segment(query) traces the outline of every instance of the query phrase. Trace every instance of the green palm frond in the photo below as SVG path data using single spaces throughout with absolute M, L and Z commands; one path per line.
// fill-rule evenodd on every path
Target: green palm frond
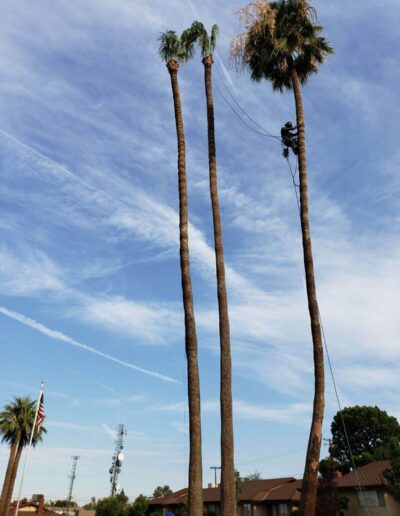
M 195 51 L 195 47 L 196 37 L 190 27 L 182 32 L 181 36 L 178 36 L 176 32 L 171 30 L 161 33 L 158 39 L 160 43 L 158 53 L 163 61 L 168 62 L 174 59 L 179 62 L 182 63 L 189 61 L 193 56 Z
M 35 417 L 36 409 L 36 402 L 33 401 L 28 397 L 23 398 L 15 397 L 13 402 L 6 405 L 0 415 L 0 432 L 2 436 L 2 441 L 11 444 L 17 441 L 25 446 L 29 443 Z M 42 441 L 42 435 L 48 431 L 42 426 L 39 435 L 36 431 L 32 441 L 34 447 L 38 441 Z
M 196 39 L 200 47 L 202 56 L 203 57 L 211 56 L 215 49 L 219 31 L 217 24 L 212 26 L 210 36 L 208 33 L 203 23 L 196 20 L 192 23 L 191 28 L 193 35 L 196 35 Z
M 217 39 L 219 34 L 219 29 L 218 25 L 214 24 L 211 29 L 210 44 L 210 48 L 211 52 L 214 52 L 216 48 Z
M 161 33 L 158 39 L 160 43 L 158 53 L 162 59 L 166 62 L 173 58 L 177 56 L 179 44 L 179 40 L 177 35 L 175 31 L 170 30 L 163 33 Z

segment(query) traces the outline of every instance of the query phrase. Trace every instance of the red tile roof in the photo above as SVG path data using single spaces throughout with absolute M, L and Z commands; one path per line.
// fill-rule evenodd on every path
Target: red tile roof
M 298 480 L 294 480 L 286 484 L 282 485 L 277 488 L 272 490 L 267 496 L 266 500 L 272 502 L 291 502 L 298 503 L 300 500 L 300 495 L 302 483 L 302 479 Z
M 357 468 L 357 471 L 353 471 L 336 480 L 338 488 L 353 487 L 358 487 L 360 482 L 362 487 L 369 487 L 386 486 L 388 483 L 383 474 L 384 471 L 390 467 L 390 462 L 387 460 L 373 462 L 361 467 Z
M 251 502 L 269 499 L 268 494 L 279 487 L 284 485 L 289 482 L 293 483 L 296 480 L 292 477 L 284 477 L 282 478 L 249 481 L 241 483 L 241 487 L 240 500 L 244 502 Z M 160 498 L 153 498 L 150 502 L 151 505 L 160 505 L 164 506 L 181 504 L 187 500 L 187 489 L 183 489 L 170 495 Z M 215 488 L 209 488 L 203 489 L 203 499 L 204 503 L 220 502 L 220 487 Z
M 297 480 L 292 477 L 285 477 L 281 478 L 249 481 L 241 483 L 241 488 L 240 501 L 245 502 L 270 502 L 274 503 L 283 502 L 291 502 L 295 504 L 299 503 L 300 499 L 302 480 Z M 390 466 L 389 461 L 377 461 L 361 467 L 357 469 L 357 475 L 354 471 L 342 477 L 336 479 L 337 488 L 358 487 L 358 478 L 362 487 L 369 487 L 386 486 L 387 482 L 382 473 Z M 160 498 L 153 498 L 149 503 L 154 506 L 172 506 L 179 505 L 186 502 L 188 490 L 183 489 L 170 495 Z M 203 497 L 204 503 L 220 502 L 220 487 L 203 489 Z

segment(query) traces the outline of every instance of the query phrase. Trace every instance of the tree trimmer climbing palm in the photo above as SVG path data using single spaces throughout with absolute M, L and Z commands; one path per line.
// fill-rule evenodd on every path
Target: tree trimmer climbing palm
M 294 94 L 298 135 L 296 144 L 299 172 L 300 198 L 300 213 L 307 295 L 313 345 L 314 369 L 314 392 L 313 413 L 305 464 L 300 505 L 300 516 L 313 516 L 315 512 L 318 476 L 318 465 L 322 435 L 322 426 L 324 410 L 324 372 L 323 345 L 314 273 L 314 269 L 309 220 L 305 125 L 302 95 L 302 85 L 306 83 L 310 76 L 317 73 L 319 65 L 324 62 L 328 54 L 333 52 L 325 38 L 321 36 L 322 27 L 316 24 L 316 12 L 306 0 L 282 0 L 271 2 L 264 0 L 257 0 L 240 11 L 245 25 L 245 32 L 234 40 L 232 46 L 232 54 L 239 66 L 250 71 L 252 79 L 256 81 L 269 80 L 276 91 L 293 90 Z

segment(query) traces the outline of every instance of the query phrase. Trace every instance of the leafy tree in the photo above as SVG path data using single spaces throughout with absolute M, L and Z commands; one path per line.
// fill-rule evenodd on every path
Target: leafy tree
M 220 350 L 220 402 L 221 424 L 221 513 L 225 515 L 234 516 L 236 511 L 233 420 L 232 407 L 232 374 L 230 332 L 224 258 L 222 230 L 218 191 L 216 152 L 214 121 L 214 106 L 212 84 L 212 77 L 213 53 L 216 47 L 218 32 L 218 25 L 213 25 L 209 35 L 202 22 L 194 21 L 191 28 L 196 37 L 201 49 L 202 61 L 204 68 L 204 77 L 206 100 L 208 135 L 209 180 L 214 232 L 214 238 L 219 316 Z
M 15 397 L 13 402 L 6 405 L 0 415 L 0 432 L 2 435 L 2 442 L 7 442 L 10 446 L 10 453 L 0 501 L 0 514 L 8 514 L 8 508 L 10 505 L 16 477 L 20 460 L 24 447 L 29 444 L 36 412 L 36 402 L 27 397 Z M 48 431 L 41 425 L 40 433 L 35 431 L 32 442 L 33 447 L 42 439 L 42 435 Z
M 343 408 L 342 413 L 338 412 L 334 417 L 331 425 L 332 441 L 331 454 L 336 468 L 344 473 L 348 472 L 352 466 L 350 453 L 343 425 L 344 421 L 351 449 L 356 466 L 360 466 L 376 460 L 390 459 L 395 453 L 400 441 L 400 426 L 396 418 L 388 415 L 386 411 L 381 410 L 376 406 L 354 406 Z M 324 471 L 326 459 L 320 462 L 320 471 Z
M 391 451 L 390 468 L 384 471 L 383 475 L 387 479 L 388 483 L 388 489 L 389 491 L 396 501 L 400 503 L 400 450 L 398 445 L 392 444 Z
M 153 497 L 156 498 L 160 498 L 171 494 L 174 492 L 170 489 L 169 485 L 166 485 L 162 486 L 157 486 L 153 493 Z
M 129 508 L 128 515 L 129 516 L 143 516 L 145 515 L 149 505 L 148 502 L 148 498 L 145 496 L 141 494 L 134 501 Z
M 178 76 L 179 64 L 187 61 L 192 57 L 194 40 L 193 33 L 188 28 L 180 37 L 173 31 L 168 31 L 160 35 L 160 42 L 159 55 L 165 61 L 170 75 L 174 106 L 178 148 L 178 179 L 179 201 L 179 232 L 181 277 L 185 323 L 185 345 L 187 361 L 187 374 L 189 417 L 189 437 L 190 441 L 189 454 L 189 465 L 188 496 L 192 515 L 201 516 L 203 511 L 202 486 L 201 420 L 200 399 L 200 384 L 198 366 L 198 351 L 190 269 L 188 230 L 188 213 L 185 140 L 181 100 L 179 89 Z
M 95 510 L 97 505 L 96 498 L 97 497 L 93 496 L 91 497 L 91 501 L 87 504 L 86 504 L 82 507 L 86 510 Z
M 302 93 L 302 87 L 313 74 L 317 73 L 319 65 L 324 62 L 328 54 L 334 52 L 322 35 L 322 27 L 315 23 L 316 13 L 307 0 L 280 0 L 272 2 L 265 0 L 256 0 L 242 9 L 240 14 L 245 26 L 245 33 L 235 38 L 232 45 L 232 54 L 239 66 L 250 71 L 251 77 L 255 82 L 264 79 L 271 82 L 274 91 L 293 90 L 295 103 L 298 134 L 298 156 L 300 195 L 300 213 L 307 296 L 311 327 L 313 347 L 315 388 L 312 420 L 306 457 L 300 505 L 300 515 L 313 515 L 315 511 L 318 477 L 318 465 L 322 436 L 322 426 L 324 410 L 324 373 L 323 346 L 316 289 L 309 219 L 305 126 Z
M 127 504 L 129 500 L 129 498 L 125 493 L 123 488 L 120 492 L 115 495 L 115 497 L 125 504 Z
M 69 504 L 68 500 L 64 499 L 57 499 L 56 501 L 52 502 L 51 501 L 52 506 L 61 508 L 66 507 L 69 505 L 75 507 L 77 506 L 77 503 L 73 501 L 72 500 Z
M 247 475 L 247 477 L 250 481 L 259 480 L 261 479 L 261 474 L 257 469 L 256 471 Z
M 96 516 L 127 516 L 128 512 L 128 505 L 116 497 L 107 497 L 102 499 L 98 500 L 96 507 Z

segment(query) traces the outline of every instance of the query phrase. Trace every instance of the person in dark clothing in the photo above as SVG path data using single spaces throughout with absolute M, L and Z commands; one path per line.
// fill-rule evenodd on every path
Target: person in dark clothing
M 297 155 L 298 153 L 298 137 L 297 126 L 293 127 L 292 122 L 288 121 L 281 129 L 281 137 L 283 145 L 288 149 L 292 148 L 294 154 Z M 285 150 L 283 155 L 286 155 Z

